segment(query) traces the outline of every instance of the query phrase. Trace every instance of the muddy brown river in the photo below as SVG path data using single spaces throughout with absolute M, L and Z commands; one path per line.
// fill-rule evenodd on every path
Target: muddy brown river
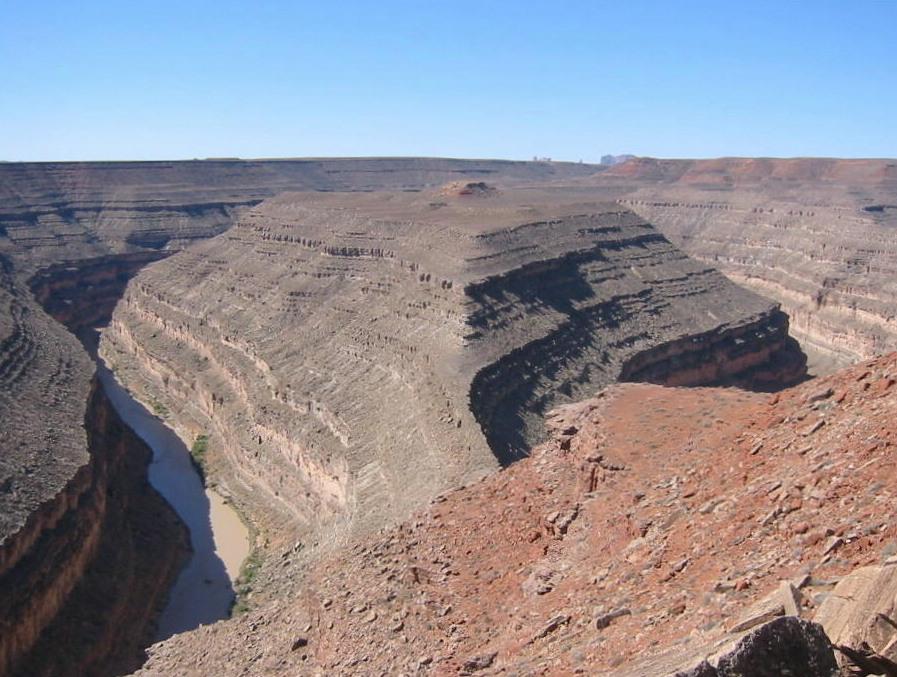
M 214 492 L 204 488 L 199 475 L 191 462 L 189 452 L 183 441 L 166 424 L 130 395 L 100 359 L 98 363 L 98 376 L 119 416 L 152 448 L 153 458 L 148 470 L 149 482 L 172 506 L 189 530 L 193 554 L 172 589 L 167 605 L 160 618 L 157 641 L 228 617 L 234 600 L 234 583 L 242 563 L 249 552 L 249 533 L 233 508 Z

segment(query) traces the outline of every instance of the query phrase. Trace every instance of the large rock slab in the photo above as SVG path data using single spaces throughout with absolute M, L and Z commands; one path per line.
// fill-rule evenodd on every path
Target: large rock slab
M 868 566 L 859 568 L 840 580 L 816 612 L 814 620 L 822 625 L 833 643 L 855 647 L 866 641 L 875 651 L 891 659 L 897 659 L 897 648 L 894 639 L 897 635 L 897 561 L 881 566 Z

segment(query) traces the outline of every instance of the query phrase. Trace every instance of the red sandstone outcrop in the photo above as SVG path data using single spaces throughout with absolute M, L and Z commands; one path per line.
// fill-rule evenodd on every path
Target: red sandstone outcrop
M 897 355 L 891 355 L 771 396 L 728 389 L 687 389 L 635 384 L 610 386 L 595 398 L 559 409 L 549 417 L 552 437 L 529 458 L 473 484 L 445 493 L 412 519 L 304 567 L 301 553 L 286 549 L 265 568 L 259 586 L 278 590 L 269 602 L 236 619 L 175 638 L 154 648 L 142 674 L 464 674 L 561 674 L 666 675 L 697 665 L 703 657 L 728 656 L 741 635 L 784 613 L 820 621 L 835 638 L 865 639 L 894 658 L 894 626 L 861 613 L 848 633 L 840 624 L 850 613 L 826 614 L 830 601 L 845 597 L 838 582 L 862 566 L 892 567 L 897 540 L 893 516 L 897 496 L 886 480 L 896 471 Z M 882 593 L 883 606 L 867 605 L 869 613 L 891 610 Z

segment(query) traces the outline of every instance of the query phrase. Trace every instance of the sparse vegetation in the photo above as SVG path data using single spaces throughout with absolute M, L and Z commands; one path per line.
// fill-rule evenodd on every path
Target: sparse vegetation
M 154 398 L 151 402 L 151 407 L 155 415 L 161 418 L 164 418 L 168 416 L 169 412 L 168 408 L 164 404 Z
M 207 457 L 206 456 L 208 449 L 208 434 L 201 434 L 197 436 L 192 445 L 190 451 L 191 459 L 205 485 Z
M 238 615 L 244 613 L 249 610 L 250 606 L 248 601 L 248 597 L 253 590 L 252 585 L 261 567 L 262 562 L 262 558 L 260 550 L 254 549 L 242 564 L 240 574 L 235 584 L 236 599 L 233 608 L 233 615 Z

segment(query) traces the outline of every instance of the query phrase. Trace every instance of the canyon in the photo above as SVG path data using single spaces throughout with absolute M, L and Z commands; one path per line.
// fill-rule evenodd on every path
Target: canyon
M 740 289 L 713 270 L 688 260 L 644 220 L 612 203 L 558 202 L 558 196 L 507 189 L 481 195 L 435 191 L 354 195 L 284 193 L 247 212 L 227 232 L 146 269 L 127 290 L 102 338 L 101 352 L 127 386 L 143 400 L 159 402 L 185 439 L 209 435 L 211 474 L 249 514 L 263 542 L 338 541 L 405 517 L 436 493 L 519 459 L 541 438 L 545 410 L 582 397 L 619 378 L 688 385 L 736 381 L 763 388 L 792 384 L 804 375 L 804 356 L 787 333 L 787 319 L 773 304 Z
M 119 421 L 95 379 L 93 363 L 77 339 L 106 322 L 129 279 L 147 263 L 172 254 L 187 243 L 225 231 L 234 215 L 284 185 L 332 190 L 353 180 L 358 191 L 385 186 L 402 190 L 429 180 L 446 181 L 465 175 L 553 175 L 566 167 L 524 163 L 402 159 L 389 160 L 157 163 L 3 163 L 0 167 L 0 297 L 4 303 L 0 331 L 0 412 L 3 420 L 0 477 L 0 586 L 3 602 L 0 674 L 118 674 L 141 663 L 144 647 L 152 641 L 159 611 L 189 552 L 184 527 L 145 479 L 150 450 Z M 582 172 L 581 166 L 569 165 L 567 171 Z
M 779 302 L 791 321 L 791 331 L 805 347 L 824 356 L 835 367 L 897 349 L 895 314 L 894 229 L 897 225 L 894 197 L 897 192 L 897 163 L 891 160 L 798 159 L 788 160 L 734 158 L 702 161 L 631 160 L 599 174 L 595 182 L 616 193 L 622 202 L 650 221 L 688 254 L 715 267 L 738 283 Z
M 897 497 L 886 480 L 895 470 L 893 417 L 897 411 L 897 356 L 892 354 L 772 395 L 727 388 L 674 388 L 645 384 L 613 384 L 592 398 L 558 408 L 546 418 L 550 437 L 527 458 L 485 478 L 440 494 L 408 521 L 367 537 L 300 570 L 271 569 L 271 586 L 288 590 L 237 618 L 152 647 L 141 675 L 179 674 L 184 665 L 201 674 L 456 674 L 747 675 L 831 675 L 834 662 L 828 640 L 855 646 L 864 640 L 880 651 L 894 636 L 897 531 L 891 519 Z M 794 662 L 779 672 L 767 652 L 753 669 L 733 669 L 738 644 L 756 638 L 770 620 L 794 623 L 786 648 Z M 810 669 L 813 654 L 825 665 Z
M 832 610 L 834 583 L 863 565 L 888 578 L 892 497 L 875 479 L 890 468 L 893 357 L 792 387 L 815 374 L 895 349 L 891 238 L 897 175 L 890 161 L 768 160 L 669 161 L 626 157 L 614 165 L 479 160 L 346 158 L 257 161 L 0 164 L 0 411 L 3 423 L 0 463 L 0 674 L 124 674 L 143 665 L 172 585 L 190 555 L 188 531 L 147 480 L 148 448 L 117 418 L 81 340 L 101 326 L 100 355 L 134 396 L 162 415 L 187 446 L 203 439 L 202 473 L 252 527 L 253 553 L 237 583 L 237 612 L 233 619 L 180 634 L 150 648 L 144 674 L 413 674 L 593 672 L 659 675 L 720 668 L 765 632 L 783 632 L 827 667 L 834 661 L 823 632 L 843 643 L 886 643 L 862 629 L 867 609 Z M 767 605 L 785 581 L 800 593 L 800 606 L 769 626 L 732 629 L 753 605 Z

